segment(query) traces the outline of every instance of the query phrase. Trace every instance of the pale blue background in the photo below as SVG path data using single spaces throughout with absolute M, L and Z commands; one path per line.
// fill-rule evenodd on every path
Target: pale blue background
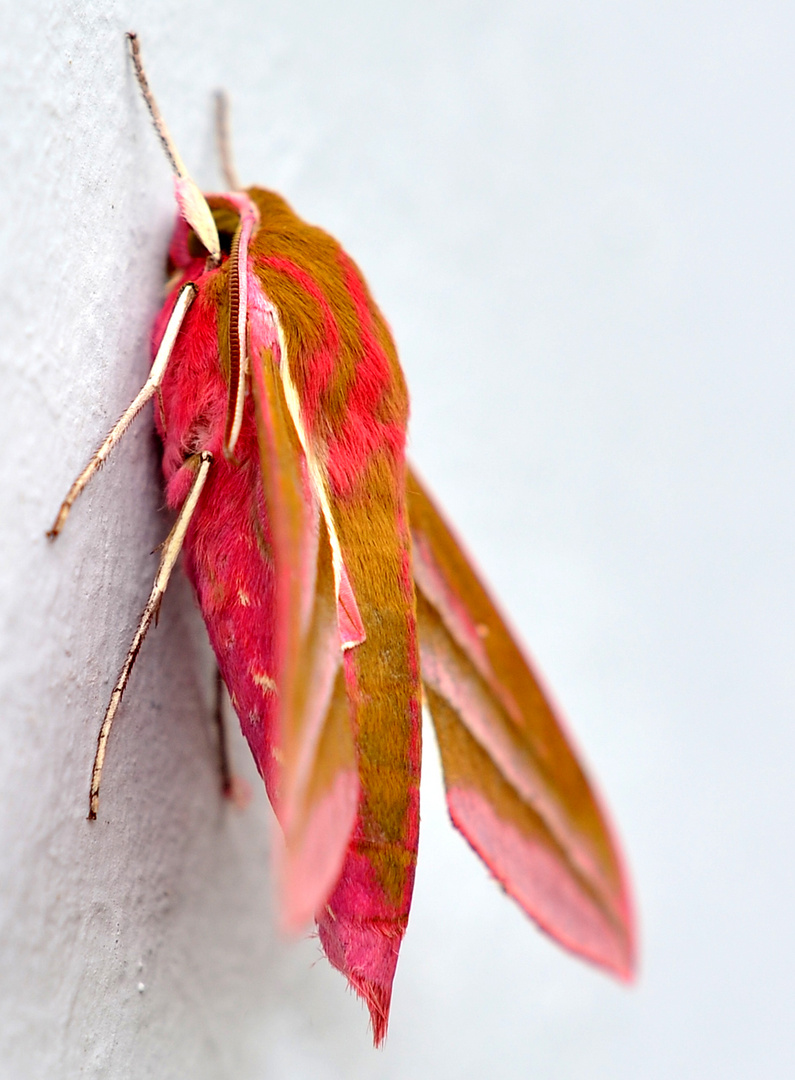
M 338 2 L 30 2 L 5 21 L 0 53 L 2 539 L 0 643 L 0 1078 L 62 1076 L 129 1078 L 507 1078 L 786 1080 L 794 1075 L 793 789 L 795 202 L 795 20 L 787 3 Z M 395 332 L 413 393 L 412 455 L 457 524 L 554 689 L 614 812 L 637 886 L 642 932 L 642 973 L 635 989 L 623 989 L 548 944 L 501 893 L 445 820 L 433 748 L 427 745 L 421 854 L 412 919 L 399 966 L 389 1042 L 382 1053 L 370 1049 L 364 1014 L 311 942 L 285 947 L 274 938 L 267 866 L 269 819 L 263 795 L 243 817 L 219 808 L 207 724 L 211 685 L 202 631 L 186 584 L 177 582 L 138 664 L 111 747 L 100 828 L 82 821 L 96 726 L 155 568 L 150 552 L 166 532 L 153 443 L 144 421 L 83 501 L 56 549 L 42 535 L 72 475 L 141 382 L 172 207 L 169 175 L 130 76 L 121 33 L 138 29 L 153 84 L 182 153 L 204 187 L 216 186 L 208 95 L 219 84 L 231 92 L 237 161 L 244 180 L 272 186 L 341 239 L 362 267 Z

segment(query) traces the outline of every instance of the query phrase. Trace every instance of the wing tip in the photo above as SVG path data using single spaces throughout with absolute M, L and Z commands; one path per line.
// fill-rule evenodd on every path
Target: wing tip
M 390 1008 L 391 1004 L 391 986 L 387 987 L 355 974 L 348 974 L 348 979 L 351 987 L 365 1003 L 369 1012 L 374 1048 L 380 1048 L 383 1044 L 387 1034 Z
M 617 888 L 605 890 L 583 880 L 560 855 L 517 831 L 511 824 L 500 819 L 492 806 L 478 793 L 452 785 L 447 792 L 448 810 L 453 823 L 507 894 L 512 897 L 541 930 L 570 952 L 609 972 L 625 983 L 633 982 L 637 968 L 636 922 L 628 879 L 619 860 Z M 611 849 L 618 861 L 618 849 L 612 844 Z
M 387 1032 L 393 985 L 399 950 L 405 927 L 388 920 L 352 918 L 338 907 L 335 913 L 330 903 L 317 916 L 320 941 L 329 962 L 346 978 L 351 989 L 363 1000 L 369 1011 L 374 1045 L 379 1048 L 383 1043 Z
M 630 986 L 636 981 L 638 972 L 638 957 L 636 943 L 632 926 L 623 923 L 613 929 L 612 935 L 605 935 L 604 948 L 598 949 L 591 949 L 574 942 L 567 942 L 556 933 L 550 934 L 565 947 L 577 955 L 599 967 L 625 985 Z

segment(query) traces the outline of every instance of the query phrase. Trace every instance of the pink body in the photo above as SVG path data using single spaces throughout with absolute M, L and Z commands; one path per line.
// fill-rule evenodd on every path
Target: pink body
M 276 772 L 272 748 L 276 746 L 274 676 L 276 657 L 276 628 L 273 617 L 276 585 L 274 567 L 263 555 L 263 543 L 271 540 L 264 504 L 253 402 L 248 400 L 236 451 L 239 464 L 228 462 L 221 451 L 227 415 L 227 386 L 219 365 L 216 308 L 202 296 L 201 277 L 204 260 L 194 260 L 198 264 L 186 278 L 197 283 L 200 289 L 177 343 L 162 386 L 163 417 L 156 408 L 158 428 L 164 443 L 163 465 L 168 505 L 179 509 L 194 475 L 182 462 L 197 450 L 209 450 L 215 457 L 200 504 L 194 516 L 184 545 L 184 565 L 197 595 L 224 681 L 272 800 L 276 795 Z M 154 330 L 158 342 L 172 305 L 166 306 Z
M 215 459 L 184 543 L 185 567 L 195 589 L 222 675 L 270 797 L 283 825 L 291 814 L 280 762 L 284 737 L 279 690 L 289 658 L 288 625 L 311 598 L 314 578 L 293 550 L 295 538 L 281 537 L 282 513 L 274 521 L 264 480 L 275 469 L 276 446 L 267 449 L 267 402 L 258 416 L 254 399 L 267 397 L 257 359 L 267 353 L 283 368 L 281 328 L 261 280 L 269 274 L 319 307 L 321 335 L 305 358 L 301 396 L 301 428 L 323 466 L 326 479 L 326 510 L 340 547 L 336 628 L 324 661 L 314 657 L 308 677 L 327 686 L 315 711 L 314 736 L 304 734 L 304 759 L 315 751 L 337 664 L 342 660 L 360 771 L 367 774 L 369 753 L 378 768 L 396 772 L 401 812 L 384 803 L 377 786 L 343 770 L 324 798 L 316 800 L 301 851 L 290 861 L 283 895 L 286 924 L 295 926 L 314 914 L 326 954 L 369 1004 L 377 1042 L 385 1033 L 395 967 L 411 901 L 419 826 L 420 700 L 418 650 L 404 485 L 405 412 L 401 420 L 385 412 L 396 371 L 379 340 L 370 299 L 353 263 L 337 247 L 332 266 L 350 306 L 344 326 L 306 267 L 278 255 L 249 255 L 246 286 L 248 338 L 254 393 L 247 396 L 234 454 L 225 458 L 223 447 L 228 428 L 230 390 L 222 355 L 217 276 L 227 268 L 207 269 L 203 258 L 190 258 L 185 223 L 179 223 L 170 249 L 171 260 L 199 290 L 182 327 L 162 387 L 162 414 L 158 414 L 168 504 L 178 509 L 194 477 L 192 455 L 208 449 Z M 397 611 L 370 590 L 371 529 L 377 533 L 380 514 L 394 538 L 392 593 L 398 595 Z M 368 733 L 368 715 L 395 708 L 380 659 L 404 641 L 408 667 L 397 667 L 408 709 L 391 732 Z M 349 347 L 351 313 L 356 320 L 351 381 L 342 414 L 332 426 L 323 407 Z M 309 515 L 296 535 L 298 546 L 317 552 L 318 495 L 308 481 L 307 459 L 300 453 L 300 474 Z M 361 486 L 369 471 L 386 469 L 387 492 L 368 504 L 376 481 Z M 176 285 L 155 326 L 155 345 L 160 340 L 178 290 Z M 379 626 L 393 622 L 395 631 L 379 644 Z M 390 551 L 374 549 L 388 573 Z M 270 488 L 278 488 L 282 477 L 271 475 Z

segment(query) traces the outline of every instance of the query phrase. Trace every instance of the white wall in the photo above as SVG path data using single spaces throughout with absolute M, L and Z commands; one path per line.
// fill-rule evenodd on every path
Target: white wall
M 2 539 L 0 668 L 0 1080 L 80 1076 L 110 1078 L 550 1078 L 791 1077 L 793 972 L 793 551 L 795 271 L 795 19 L 784 3 L 477 2 L 154 2 L 31 0 L 5 21 L 0 47 Z M 620 825 L 637 885 L 643 932 L 643 972 L 635 990 L 621 988 L 548 945 L 495 886 L 445 820 L 433 748 L 427 747 L 421 856 L 412 919 L 398 971 L 391 1034 L 383 1053 L 370 1049 L 364 1013 L 310 940 L 288 945 L 274 937 L 268 871 L 270 817 L 262 791 L 244 815 L 219 804 L 211 739 L 208 650 L 187 584 L 177 579 L 137 664 L 111 744 L 99 823 L 83 820 L 96 728 L 154 572 L 152 550 L 167 531 L 150 423 L 141 421 L 51 547 L 43 535 L 72 476 L 143 380 L 172 210 L 170 176 L 129 72 L 123 34 L 138 29 L 152 80 L 180 149 L 204 187 L 217 186 L 208 95 L 219 84 L 231 91 L 238 164 L 244 179 L 280 189 L 306 217 L 336 233 L 363 267 L 395 331 L 414 394 L 413 455 L 468 540 L 563 704 Z M 237 767 L 253 773 L 238 741 Z

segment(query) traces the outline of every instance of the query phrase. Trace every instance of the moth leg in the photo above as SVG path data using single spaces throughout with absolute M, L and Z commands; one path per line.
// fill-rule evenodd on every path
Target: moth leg
M 213 460 L 213 455 L 206 450 L 195 456 L 198 467 L 193 483 L 172 529 L 162 547 L 161 559 L 152 589 L 114 689 L 99 733 L 90 786 L 89 820 L 96 820 L 101 776 L 110 730 L 136 658 L 151 623 L 156 617 L 172 571 L 181 549 L 186 533 Z
M 232 191 L 241 191 L 242 189 L 232 156 L 229 117 L 229 99 L 225 91 L 220 90 L 215 93 L 215 112 L 216 140 L 221 167 L 227 190 Z
M 224 684 L 220 669 L 216 667 L 215 698 L 215 721 L 217 740 L 219 769 L 221 780 L 221 789 L 224 797 L 231 798 L 233 791 L 233 780 L 231 772 L 226 734 L 223 713 L 223 702 Z
M 217 736 L 218 758 L 222 795 L 238 810 L 242 811 L 248 806 L 254 796 L 250 785 L 243 777 L 232 772 L 227 733 L 228 728 L 224 721 L 223 712 L 223 698 L 224 682 L 220 670 L 216 666 L 216 696 L 215 719 Z
M 197 293 L 195 285 L 187 282 L 180 292 L 148 377 L 143 387 L 109 433 L 104 441 L 72 485 L 60 508 L 54 523 L 47 535 L 52 540 L 60 533 L 74 503 L 94 474 L 101 466 L 122 437 L 131 423 L 154 394 L 159 391 L 179 331 L 186 314 Z

